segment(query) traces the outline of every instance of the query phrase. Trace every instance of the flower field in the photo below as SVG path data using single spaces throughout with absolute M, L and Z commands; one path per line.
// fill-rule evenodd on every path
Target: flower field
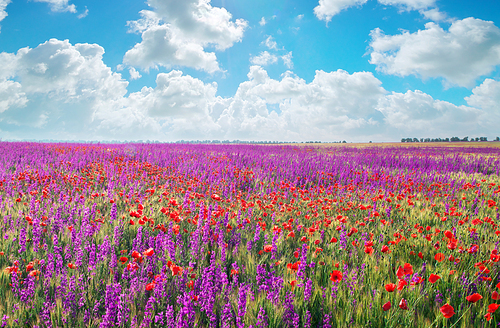
M 489 327 L 500 323 L 500 252 L 500 148 L 480 147 L 314 147 L 298 146 L 133 144 L 121 145 L 12 143 L 0 142 L 0 327 L 385 327 Z

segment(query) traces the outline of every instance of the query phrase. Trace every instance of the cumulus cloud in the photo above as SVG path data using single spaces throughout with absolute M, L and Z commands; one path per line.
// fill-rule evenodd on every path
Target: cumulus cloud
M 134 80 L 141 78 L 143 76 L 136 70 L 132 66 L 129 70 L 130 77 L 133 81 Z
M 461 133 L 480 132 L 479 119 L 482 113 L 479 109 L 465 106 L 457 106 L 451 103 L 445 101 L 435 100 L 431 96 L 420 91 L 408 91 L 404 94 L 395 92 L 380 99 L 376 109 L 383 113 L 386 123 L 392 128 L 406 134 L 406 136 L 427 136 L 444 137 Z
M 69 0 L 35 0 L 33 1 L 38 2 L 47 3 L 50 7 L 52 12 L 67 12 L 76 13 L 76 6 L 73 4 L 68 4 Z
M 435 0 L 377 0 L 381 5 L 393 6 L 399 9 L 400 13 L 414 10 L 418 10 L 425 18 L 437 22 L 447 20 L 447 15 L 444 13 L 439 11 L 435 4 Z M 318 6 L 314 8 L 314 13 L 319 20 L 323 20 L 328 23 L 333 16 L 350 7 L 356 6 L 360 7 L 368 1 L 366 0 L 319 0 Z
M 278 58 L 274 55 L 266 51 L 263 51 L 257 56 L 250 58 L 250 62 L 255 65 L 265 66 L 276 63 Z
M 384 5 L 389 5 L 399 7 L 400 9 L 405 11 L 416 10 L 424 9 L 435 6 L 435 0 L 378 0 L 378 2 Z
M 124 63 L 148 69 L 158 65 L 168 67 L 174 66 L 186 66 L 212 73 L 220 69 L 214 52 L 206 52 L 204 48 L 213 47 L 219 51 L 223 51 L 242 39 L 244 31 L 247 26 L 247 21 L 240 19 L 232 20 L 232 15 L 224 8 L 212 7 L 208 0 L 188 0 L 184 1 L 166 0 L 149 0 L 147 4 L 154 8 L 154 11 L 144 10 L 140 12 L 142 18 L 136 21 L 128 22 L 131 32 L 142 33 L 142 40 L 124 55 Z
M 314 8 L 314 12 L 317 18 L 324 21 L 329 22 L 333 16 L 350 7 L 355 6 L 360 6 L 367 2 L 367 0 L 319 0 L 318 6 Z
M 264 26 L 266 24 L 266 20 L 265 17 L 262 17 L 260 21 L 259 20 L 259 25 L 262 26 Z
M 277 50 L 277 44 L 274 40 L 272 36 L 268 36 L 265 41 L 262 42 L 262 44 L 265 44 L 267 48 L 274 50 Z
M 281 57 L 283 61 L 285 66 L 287 66 L 287 68 L 291 69 L 293 68 L 292 55 L 292 51 L 291 51 L 286 54 L 282 56 Z
M 448 85 L 471 86 L 476 79 L 493 71 L 500 62 L 500 29 L 491 22 L 473 18 L 454 21 L 447 31 L 431 21 L 425 25 L 426 29 L 411 33 L 404 31 L 398 35 L 386 35 L 378 28 L 371 32 L 372 39 L 370 43 L 371 51 L 370 63 L 376 65 L 378 70 L 387 74 L 406 76 L 413 74 L 425 78 L 433 78 L 442 77 Z
M 436 8 L 431 8 L 433 9 L 425 10 L 419 10 L 419 11 L 426 19 L 434 21 L 434 22 L 447 21 L 448 19 L 446 14 L 438 10 L 440 9 Z
M 1 53 L 0 58 L 6 61 L 7 65 L 0 69 L 0 112 L 0 128 L 7 136 L 22 133 L 25 138 L 44 138 L 56 134 L 62 139 L 88 139 L 92 129 L 92 115 L 94 106 L 98 103 L 121 98 L 126 94 L 127 82 L 121 79 L 121 75 L 114 73 L 102 62 L 103 48 L 95 44 L 81 44 L 71 45 L 68 40 L 63 41 L 52 39 L 32 49 L 27 47 L 21 49 L 15 54 Z
M 85 11 L 77 16 L 78 20 L 79 19 L 85 18 L 88 15 L 89 11 L 87 7 L 85 5 Z
M 0 0 L 0 21 L 1 21 L 7 17 L 8 15 L 6 11 L 6 9 L 7 5 L 12 1 L 10 0 Z
M 34 48 L 23 48 L 15 53 L 0 53 L 0 61 L 6 65 L 0 66 L 0 129 L 4 138 L 132 140 L 147 139 L 169 141 L 183 139 L 298 140 L 396 140 L 402 137 L 438 137 L 474 135 L 493 135 L 499 130 L 495 124 L 499 121 L 500 82 L 488 78 L 466 98 L 468 106 L 457 106 L 448 102 L 438 100 L 418 90 L 399 93 L 386 91 L 379 80 L 370 72 L 348 72 L 341 70 L 330 72 L 318 70 L 310 84 L 289 70 L 278 79 L 270 78 L 263 66 L 255 65 L 249 68 L 248 79 L 240 84 L 233 96 L 225 98 L 217 96 L 217 83 L 208 83 L 177 70 L 157 74 L 155 87 L 143 87 L 140 91 L 127 94 L 127 82 L 102 62 L 104 49 L 96 44 L 71 44 L 67 41 L 52 39 Z M 129 67 L 131 77 L 136 73 Z
M 500 82 L 492 79 L 485 79 L 482 84 L 474 88 L 471 96 L 465 98 L 466 102 L 471 106 L 482 109 L 484 114 L 481 117 L 482 125 L 486 127 L 485 131 L 496 131 L 496 136 L 498 136 L 498 123 L 500 120 Z

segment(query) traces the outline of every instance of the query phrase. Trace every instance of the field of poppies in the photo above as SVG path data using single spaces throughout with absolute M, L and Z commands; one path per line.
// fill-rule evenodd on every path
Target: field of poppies
M 490 327 L 500 323 L 500 253 L 500 148 L 456 145 L 452 147 L 378 147 L 262 145 L 102 144 L 51 144 L 0 142 L 0 327 L 431 327 Z

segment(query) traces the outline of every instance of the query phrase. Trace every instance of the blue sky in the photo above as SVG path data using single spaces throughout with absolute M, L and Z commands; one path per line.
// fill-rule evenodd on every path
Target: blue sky
M 494 1 L 381 0 L 250 1 L 216 0 L 81 1 L 77 0 L 0 0 L 0 96 L 0 136 L 4 139 L 111 140 L 157 140 L 161 141 L 219 139 L 298 141 L 397 141 L 404 137 L 472 137 L 487 136 L 490 140 L 500 134 L 497 123 L 500 118 L 500 2 Z

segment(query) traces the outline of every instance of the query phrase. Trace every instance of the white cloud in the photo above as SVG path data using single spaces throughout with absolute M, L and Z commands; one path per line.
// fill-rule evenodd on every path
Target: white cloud
M 134 80 L 141 78 L 143 76 L 136 70 L 132 66 L 129 70 L 130 77 L 133 81 Z
M 81 44 L 71 45 L 67 40 L 63 41 L 52 39 L 32 49 L 27 47 L 21 49 L 15 54 L 0 53 L 0 58 L 7 61 L 7 65 L 0 69 L 0 93 L 1 105 L 0 128 L 6 136 L 18 134 L 22 134 L 24 138 L 34 138 L 89 139 L 93 132 L 92 115 L 96 104 L 122 98 L 126 93 L 127 82 L 121 79 L 121 75 L 113 72 L 102 62 L 103 48 L 95 44 Z
M 9 80 L 5 80 L 0 82 L 0 113 L 1 113 L 12 107 L 21 108 L 25 106 L 28 100 L 27 99 L 24 92 L 21 91 L 21 86 L 18 82 L 14 82 Z
M 500 120 L 500 82 L 492 79 L 485 79 L 481 85 L 474 88 L 471 96 L 465 98 L 465 99 L 469 105 L 481 109 L 484 113 L 481 118 L 482 124 L 487 132 L 491 131 L 495 133 L 495 137 L 499 135 L 498 123 Z
M 454 21 L 447 32 L 438 25 L 431 22 L 425 25 L 426 29 L 411 33 L 404 31 L 398 35 L 390 36 L 386 35 L 378 28 L 371 32 L 372 39 L 370 45 L 372 49 L 370 63 L 376 65 L 378 70 L 388 74 L 403 76 L 414 74 L 426 79 L 440 77 L 445 78 L 447 84 L 463 86 L 471 86 L 478 77 L 491 73 L 500 62 L 500 29 L 491 22 L 472 18 L 467 18 L 462 20 Z
M 419 12 L 427 19 L 434 21 L 434 22 L 447 21 L 447 15 L 444 13 L 439 11 L 439 9 L 435 8 L 431 8 L 433 9 L 425 10 L 420 10 Z
M 10 0 L 0 0 L 0 21 L 1 21 L 7 17 L 8 15 L 6 11 L 6 9 L 7 5 L 12 1 Z
M 434 7 L 435 5 L 435 0 L 378 0 L 378 2 L 384 5 L 389 5 L 398 7 L 402 10 L 410 11 L 411 10 L 416 10 L 425 9 L 429 7 Z
M 274 41 L 272 36 L 268 36 L 265 41 L 264 41 L 260 44 L 264 44 L 270 49 L 277 50 L 277 43 Z
M 128 83 L 101 61 L 105 50 L 97 44 L 71 44 L 67 41 L 52 39 L 34 48 L 22 48 L 14 54 L 0 53 L 0 61 L 6 65 L 0 67 L 0 128 L 3 138 L 29 138 L 123 140 L 151 139 L 168 141 L 183 139 L 296 140 L 348 140 L 352 141 L 381 140 L 398 140 L 402 137 L 492 136 L 498 134 L 500 82 L 488 78 L 466 98 L 468 106 L 460 106 L 434 99 L 429 95 L 417 90 L 404 93 L 387 92 L 371 72 L 355 72 L 351 74 L 342 70 L 330 72 L 316 71 L 314 79 L 309 83 L 288 70 L 278 79 L 272 79 L 262 66 L 250 66 L 247 80 L 241 83 L 232 97 L 224 98 L 217 96 L 217 84 L 205 82 L 176 70 L 157 74 L 155 88 L 145 87 L 126 96 Z M 129 67 L 131 77 L 136 73 Z
M 149 0 L 148 3 L 155 11 L 144 10 L 140 12 L 142 17 L 139 21 L 128 22 L 132 32 L 142 33 L 142 42 L 137 44 L 124 55 L 124 63 L 148 69 L 159 65 L 167 67 L 176 66 L 185 66 L 206 71 L 210 73 L 220 70 L 215 53 L 204 51 L 208 47 L 213 47 L 219 51 L 223 51 L 242 39 L 243 33 L 247 26 L 247 21 L 240 19 L 231 22 L 232 16 L 225 8 L 212 7 L 209 0 L 188 0 L 184 1 L 168 0 Z
M 266 51 L 263 51 L 257 56 L 250 58 L 250 62 L 255 65 L 265 66 L 268 65 L 276 63 L 278 58 L 274 55 Z
M 282 56 L 281 57 L 283 61 L 285 66 L 287 66 L 287 68 L 291 69 L 293 68 L 292 55 L 292 51 L 291 51 L 286 54 Z
M 304 15 L 303 14 L 299 14 L 301 15 L 296 16 L 296 21 L 299 21 L 303 19 Z
M 259 25 L 262 26 L 264 26 L 266 23 L 265 17 L 262 17 L 260 21 L 259 20 Z
M 89 11 L 87 7 L 85 5 L 85 11 L 77 16 L 78 20 L 79 19 L 85 18 L 88 15 Z
M 67 12 L 76 13 L 76 7 L 74 4 L 68 5 L 69 0 L 32 0 L 35 2 L 40 2 L 49 4 L 51 11 L 56 12 Z
M 435 100 L 431 96 L 420 91 L 408 91 L 404 94 L 395 92 L 380 99 L 377 108 L 384 116 L 386 122 L 391 129 L 396 129 L 407 137 L 412 137 L 416 136 L 425 137 L 451 137 L 458 133 L 464 133 L 479 132 L 479 118 L 482 112 L 475 108 L 464 106 L 457 106 L 451 103 L 443 101 Z
M 316 16 L 319 20 L 323 20 L 329 22 L 333 16 L 350 7 L 355 6 L 360 6 L 367 2 L 367 0 L 319 0 L 318 6 L 314 8 L 314 12 Z

